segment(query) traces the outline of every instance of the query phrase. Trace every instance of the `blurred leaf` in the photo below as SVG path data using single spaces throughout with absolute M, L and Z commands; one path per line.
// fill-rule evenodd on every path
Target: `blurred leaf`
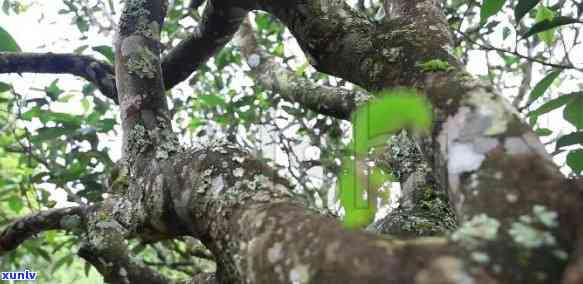
M 552 21 L 555 15 L 553 11 L 546 7 L 541 5 L 537 10 L 536 18 L 536 22 L 539 23 L 543 21 Z M 539 32 L 538 34 L 539 38 L 549 46 L 554 42 L 554 36 L 555 30 L 556 29 L 552 28 L 544 31 Z
M 353 156 L 343 158 L 341 174 L 339 178 L 339 190 L 340 202 L 345 212 L 343 220 L 344 225 L 349 228 L 361 228 L 372 221 L 376 212 L 378 187 L 392 178 L 376 169 L 368 168 L 365 161 L 369 151 L 373 147 L 386 144 L 388 136 L 404 128 L 408 128 L 416 132 L 427 132 L 431 124 L 431 107 L 424 97 L 417 95 L 417 91 L 413 89 L 396 89 L 378 93 L 377 97 L 358 109 L 354 114 L 352 120 L 353 124 L 354 140 L 352 144 Z
M 309 62 L 305 62 L 305 63 L 300 66 L 299 66 L 297 70 L 295 70 L 295 75 L 298 76 L 303 76 L 305 72 L 306 69 L 310 66 Z
M 569 122 L 578 129 L 583 129 L 583 96 L 578 96 L 568 103 L 565 108 L 563 114 L 564 119 Z
M 570 151 L 568 154 L 566 160 L 567 165 L 572 169 L 572 171 L 576 173 L 576 174 L 580 174 L 583 170 L 583 150 L 581 149 L 576 149 L 578 150 Z
M 58 83 L 59 79 L 55 79 L 55 80 L 51 82 L 51 84 L 47 87 L 45 87 L 45 91 L 47 95 L 48 96 L 54 101 L 56 101 L 57 100 L 59 95 L 65 92 L 59 88 Z
M 541 1 L 539 0 L 519 0 L 514 10 L 515 19 L 517 23 L 531 10 Z
M 101 54 L 105 57 L 106 57 L 109 62 L 113 64 L 115 63 L 115 57 L 114 52 L 111 46 L 108 46 L 103 45 L 99 46 L 96 46 L 92 47 L 93 50 Z
M 537 109 L 528 113 L 528 116 L 535 117 L 544 114 L 561 107 L 567 104 L 578 96 L 583 95 L 581 92 L 576 92 L 578 93 L 574 93 L 562 95 L 545 103 Z
M 579 144 L 583 144 L 583 132 L 575 132 L 568 134 L 559 138 L 556 144 L 556 149 L 557 149 L 568 146 Z
M 18 213 L 24 208 L 24 205 L 22 200 L 20 196 L 14 195 L 12 195 L 12 196 L 8 198 L 8 206 L 13 212 Z
M 89 24 L 85 18 L 78 16 L 75 19 L 75 23 L 77 26 L 79 30 L 79 31 L 83 33 L 88 31 L 89 29 Z
M 505 3 L 505 0 L 483 0 L 482 5 L 480 12 L 480 24 L 484 24 L 490 16 L 492 16 L 498 12 L 502 9 Z
M 8 0 L 4 0 L 2 7 L 3 12 L 7 15 L 9 15 L 10 9 L 10 1 Z
M 387 136 L 395 133 L 403 128 L 407 128 L 416 131 L 427 131 L 431 123 L 431 108 L 428 102 L 422 97 L 416 94 L 416 90 L 404 89 L 399 89 L 391 91 L 382 92 L 377 95 L 378 97 L 360 108 L 354 113 L 352 121 L 353 121 L 355 150 L 357 154 L 366 154 L 370 148 L 380 143 L 382 144 L 386 143 Z
M 222 97 L 214 95 L 204 95 L 199 97 L 202 103 L 210 107 L 213 107 L 226 104 L 225 103 L 225 101 Z
M 65 256 L 56 261 L 53 265 L 52 270 L 53 273 L 66 264 L 70 265 L 74 259 L 72 254 L 69 254 Z
M 535 132 L 537 135 L 542 137 L 551 135 L 552 134 L 552 130 L 545 128 L 539 128 L 535 130 Z
M 72 52 L 76 54 L 81 54 L 90 46 L 86 45 L 83 45 L 78 47 Z
M 529 95 L 529 97 L 527 105 L 529 105 L 537 99 L 543 95 L 553 82 L 560 74 L 562 70 L 557 70 L 551 72 L 545 76 L 542 80 L 538 82 Z
M 31 140 L 34 144 L 36 144 L 51 140 L 58 138 L 63 135 L 65 135 L 73 133 L 76 129 L 77 128 L 65 127 L 45 127 L 37 129 L 38 134 L 33 136 Z
M 6 92 L 7 91 L 11 89 L 11 85 L 9 84 L 5 84 L 7 83 L 0 82 L 0 93 Z
M 1 51 L 12 52 L 21 52 L 21 49 L 16 42 L 12 36 L 4 29 L 0 26 L 0 53 Z
M 90 269 L 91 271 L 92 265 L 88 262 L 86 261 L 84 264 L 84 273 L 86 277 L 89 277 Z
M 526 38 L 538 33 L 544 31 L 560 26 L 565 25 L 576 23 L 581 23 L 581 21 L 572 18 L 561 16 L 556 16 L 558 17 L 555 17 L 551 20 L 545 20 L 537 23 L 533 26 L 524 34 L 523 38 Z

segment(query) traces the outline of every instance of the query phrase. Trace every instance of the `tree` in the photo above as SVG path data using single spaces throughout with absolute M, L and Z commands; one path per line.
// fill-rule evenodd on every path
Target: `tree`
M 70 188 L 70 195 L 80 206 L 45 210 L 12 220 L 0 234 L 0 250 L 7 253 L 40 232 L 57 229 L 70 231 L 81 246 L 78 253 L 111 283 L 174 283 L 153 267 L 133 261 L 127 240 L 139 239 L 142 244 L 159 243 L 187 236 L 200 240 L 213 255 L 201 254 L 217 263 L 216 273 L 196 273 L 189 283 L 288 283 L 434 283 L 547 282 L 580 283 L 583 279 L 583 225 L 578 215 L 583 205 L 580 181 L 561 174 L 530 125 L 500 94 L 492 75 L 489 82 L 481 81 L 464 71 L 463 61 L 455 56 L 453 47 L 460 40 L 452 36 L 452 27 L 461 18 L 445 18 L 443 2 L 430 0 L 389 0 L 381 8 L 387 15 L 380 21 L 366 15 L 374 6 L 358 3 L 355 8 L 340 0 L 314 1 L 208 0 L 199 25 L 178 44 L 167 42 L 171 49 L 162 56 L 161 29 L 170 34 L 177 25 L 177 5 L 189 12 L 201 1 L 193 1 L 190 6 L 158 0 L 126 0 L 114 44 L 114 66 L 85 55 L 0 52 L 0 73 L 67 73 L 83 77 L 107 97 L 118 104 L 123 134 L 122 160 L 114 165 L 100 154 L 97 133 L 110 131 L 113 126 L 100 113 L 88 118 L 42 110 L 48 99 L 29 102 L 38 104 L 19 116 L 24 119 L 39 118 L 45 124 L 33 134 L 21 129 L 15 132 L 9 147 L 53 172 L 34 175 L 33 180 L 52 183 L 64 189 L 82 184 L 81 195 Z M 237 143 L 235 127 L 228 138 L 197 147 L 182 147 L 171 123 L 182 102 L 173 99 L 171 110 L 165 92 L 186 79 L 192 72 L 205 68 L 205 62 L 216 53 L 214 71 L 229 72 L 225 62 L 236 53 L 221 51 L 238 29 L 241 54 L 246 60 L 257 87 L 272 91 L 263 106 L 284 99 L 314 112 L 343 120 L 378 91 L 400 87 L 415 88 L 432 106 L 434 118 L 429 136 L 398 135 L 395 139 L 402 155 L 388 149 L 379 160 L 392 167 L 402 184 L 409 205 L 393 212 L 377 227 L 393 237 L 344 228 L 335 219 L 308 208 L 315 202 L 301 202 L 291 183 L 257 153 L 252 154 Z M 363 88 L 321 85 L 300 72 L 287 69 L 274 54 L 283 52 L 276 46 L 272 52 L 261 47 L 250 22 L 245 20 L 250 10 L 264 11 L 278 19 L 293 35 L 313 68 Z M 235 118 L 254 120 L 216 94 L 197 97 L 197 103 L 228 110 L 211 112 L 208 116 L 229 126 Z M 545 16 L 545 10 L 525 36 L 540 35 L 543 41 L 553 42 L 551 27 L 581 22 L 575 18 Z M 580 127 L 577 93 L 547 106 L 546 111 L 567 104 L 566 119 Z M 107 196 L 102 200 L 102 185 L 96 181 L 101 172 L 84 170 L 99 163 L 112 170 Z M 72 140 L 90 142 L 91 152 L 75 146 L 64 167 L 54 160 Z M 506 1 L 484 1 L 480 8 L 482 26 L 503 7 Z M 262 32 L 281 37 L 275 22 L 263 13 L 255 20 Z M 565 69 L 578 69 L 568 60 L 556 65 L 532 56 L 523 56 L 525 70 L 535 62 Z M 512 1 L 519 22 L 539 1 Z M 555 77 L 554 73 L 535 87 L 529 98 L 528 105 L 543 94 Z M 23 141 L 60 144 L 60 150 L 45 146 L 38 151 L 53 155 L 52 163 Z M 220 90 L 226 86 L 221 76 L 203 78 L 196 78 Z M 45 90 L 52 101 L 62 94 L 56 82 Z M 488 48 L 519 59 L 521 54 L 482 44 Z M 578 153 L 576 149 L 567 163 L 577 172 Z M 96 110 L 107 104 L 94 95 L 92 104 Z M 529 86 L 529 80 L 516 100 L 519 107 Z M 445 7 L 456 10 L 465 4 L 454 1 Z M 479 45 L 481 33 L 466 38 Z M 580 138 L 573 137 L 571 145 L 581 143 Z M 342 131 L 333 122 L 329 130 Z

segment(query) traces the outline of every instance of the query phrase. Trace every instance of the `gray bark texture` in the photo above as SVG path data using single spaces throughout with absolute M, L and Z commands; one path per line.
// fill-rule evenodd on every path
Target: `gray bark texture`
M 581 185 L 564 177 L 545 151 L 537 137 L 509 103 L 490 87 L 469 75 L 451 53 L 450 31 L 438 0 L 386 0 L 389 19 L 380 23 L 372 22 L 341 0 L 208 0 L 203 25 L 183 44 L 161 60 L 159 38 L 167 4 L 162 0 L 127 0 L 119 25 L 119 34 L 115 41 L 116 57 L 114 72 L 104 67 L 108 74 L 114 75 L 124 134 L 122 172 L 128 175 L 129 186 L 95 208 L 51 211 L 46 225 L 39 224 L 37 215 L 19 221 L 34 230 L 55 229 L 54 218 L 81 214 L 80 230 L 87 233 L 87 241 L 80 253 L 112 283 L 174 283 L 156 272 L 131 260 L 124 240 L 132 237 L 154 242 L 189 235 L 201 240 L 212 253 L 217 263 L 216 275 L 193 275 L 192 283 L 576 283 L 583 282 L 583 226 L 580 214 L 583 204 Z M 375 227 L 391 236 L 344 229 L 338 221 L 312 211 L 293 198 L 291 185 L 262 162 L 228 141 L 219 141 L 201 148 L 183 149 L 173 132 L 164 90 L 183 80 L 231 38 L 242 22 L 239 45 L 249 64 L 256 83 L 312 110 L 342 119 L 348 118 L 352 110 L 377 90 L 404 86 L 415 88 L 432 103 L 435 118 L 430 136 L 413 140 L 404 137 L 406 153 L 388 153 L 387 162 L 412 166 L 403 170 L 399 177 L 405 186 L 404 206 Z M 315 68 L 358 85 L 365 91 L 354 91 L 318 86 L 294 77 L 294 73 L 277 65 L 254 41 L 252 28 L 243 21 L 249 10 L 260 10 L 272 14 L 288 27 Z M 9 250 L 23 239 L 11 236 L 18 226 L 14 225 L 0 235 L 0 249 Z M 452 70 L 424 71 L 418 64 L 434 59 L 449 62 Z M 74 68 L 62 71 L 85 77 L 100 87 L 103 76 L 88 76 Z M 86 63 L 94 68 L 101 63 Z

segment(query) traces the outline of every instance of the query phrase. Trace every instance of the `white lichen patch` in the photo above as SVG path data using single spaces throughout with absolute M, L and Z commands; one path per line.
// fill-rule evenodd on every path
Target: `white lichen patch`
M 556 244 L 556 240 L 553 235 L 549 232 L 540 230 L 528 224 L 521 222 L 514 222 L 511 226 L 508 233 L 512 238 L 515 243 L 525 248 L 532 249 L 547 245 L 549 246 L 553 246 Z
M 291 283 L 296 284 L 300 284 L 309 283 L 310 277 L 309 270 L 309 266 L 301 264 L 297 264 L 290 270 L 289 275 L 289 279 Z
M 472 144 L 466 143 L 452 143 L 452 144 L 449 150 L 448 163 L 448 169 L 449 173 L 455 175 L 463 173 L 478 170 L 486 156 L 482 153 L 476 151 Z
M 269 248 L 267 253 L 268 259 L 272 264 L 275 263 L 280 260 L 283 259 L 283 248 L 282 244 L 278 242 L 273 245 L 273 247 Z
M 423 269 L 416 274 L 414 283 L 419 284 L 442 283 L 453 283 L 474 284 L 474 279 L 467 273 L 462 261 L 454 257 L 448 256 L 444 256 L 437 258 L 430 263 L 428 267 Z
M 245 171 L 244 170 L 243 168 L 237 168 L 233 170 L 233 176 L 236 177 L 241 177 L 243 176 Z
M 497 99 L 494 99 L 491 93 L 486 92 L 483 88 L 480 88 L 475 91 L 470 93 L 468 97 L 468 101 L 475 109 L 477 116 L 489 122 L 488 126 L 482 134 L 491 136 L 501 134 L 505 132 L 507 128 L 507 124 L 511 121 L 513 108 L 500 96 L 496 96 Z
M 554 228 L 558 226 L 558 213 L 550 210 L 544 206 L 542 205 L 534 205 L 533 208 L 533 215 L 536 219 L 538 221 L 544 225 L 550 228 Z
M 532 215 L 523 215 L 519 217 L 518 221 L 512 223 L 511 227 L 509 230 L 509 234 L 516 244 L 529 249 L 537 248 L 543 246 L 552 246 L 556 245 L 556 239 L 550 231 L 540 228 L 540 224 L 547 228 L 556 228 L 558 225 L 558 214 L 542 205 L 534 205 L 532 211 Z
M 510 203 L 514 203 L 518 201 L 518 195 L 512 193 L 508 193 L 507 195 L 506 193 L 506 200 Z
M 251 54 L 247 59 L 247 64 L 248 64 L 250 68 L 254 68 L 258 66 L 261 62 L 261 57 L 257 54 Z
M 472 252 L 470 256 L 472 260 L 478 263 L 482 264 L 486 264 L 490 262 L 490 258 L 488 254 L 484 253 L 485 252 L 475 251 L 477 252 Z
M 218 175 L 218 176 L 213 179 L 212 178 L 211 186 L 213 194 L 215 197 L 219 195 L 224 191 L 225 187 L 225 183 L 222 175 Z
M 138 53 L 134 53 L 129 56 L 127 62 L 128 73 L 133 74 L 143 79 L 146 78 L 150 79 L 154 79 L 158 71 L 159 60 L 158 56 L 146 48 L 142 47 Z
M 461 226 L 451 236 L 452 241 L 458 241 L 462 243 L 470 246 L 479 245 L 481 242 L 495 240 L 497 237 L 498 231 L 500 227 L 500 222 L 493 218 L 489 217 L 485 214 L 480 214 L 475 216 Z

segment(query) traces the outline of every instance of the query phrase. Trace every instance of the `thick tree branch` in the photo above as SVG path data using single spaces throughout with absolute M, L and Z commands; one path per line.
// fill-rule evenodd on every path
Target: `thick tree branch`
M 241 50 L 243 55 L 246 59 L 253 76 L 263 87 L 281 95 L 285 99 L 291 102 L 297 102 L 306 108 L 322 114 L 342 119 L 349 119 L 352 112 L 356 107 L 358 103 L 361 103 L 372 97 L 366 93 L 354 90 L 324 86 L 316 84 L 304 78 L 297 76 L 294 71 L 284 67 L 276 61 L 274 57 L 258 46 L 250 21 L 246 20 L 241 26 L 239 33 Z
M 104 278 L 106 283 L 119 284 L 140 284 L 144 283 L 155 284 L 170 284 L 175 283 L 144 265 L 130 258 L 130 253 L 125 244 L 124 238 L 109 238 L 101 240 L 102 247 L 96 247 L 86 243 L 78 250 L 78 255 L 94 266 Z M 110 232 L 104 232 L 103 236 L 111 237 Z
M 219 50 L 230 41 L 248 12 L 247 10 L 233 5 L 227 1 L 213 0 L 208 0 L 204 10 L 201 23 L 195 29 L 191 35 L 171 50 L 163 59 L 162 65 L 166 89 L 169 89 L 187 78 Z M 192 3 L 200 1 L 192 1 Z
M 0 52 L 0 73 L 39 73 L 62 74 L 69 74 L 78 76 L 83 78 L 95 85 L 101 92 L 105 96 L 117 102 L 117 95 L 115 89 L 115 84 L 113 71 L 113 67 L 105 62 L 99 61 L 89 56 L 73 54 L 64 54 L 46 53 L 42 54 L 36 53 L 22 53 Z
M 165 89 L 169 90 L 186 79 L 230 40 L 247 14 L 247 10 L 235 7 L 224 1 L 209 1 L 204 11 L 202 23 L 195 28 L 194 32 L 175 47 L 161 61 Z M 88 56 L 72 54 L 39 53 L 16 53 L 0 52 L 0 73 L 34 73 L 71 74 L 81 77 L 94 84 L 101 92 L 105 96 L 117 103 L 118 101 L 114 71 L 111 65 Z
M 396 176 L 400 178 L 404 195 L 400 202 L 401 207 L 370 227 L 371 231 L 396 236 L 430 236 L 444 233 L 455 228 L 455 219 L 448 207 L 446 192 L 438 186 L 427 163 L 413 141 L 404 134 L 398 136 L 393 142 L 391 147 L 392 151 L 383 157 L 393 162 L 386 168 L 400 169 Z M 242 53 L 251 69 L 251 73 L 260 85 L 279 94 L 286 100 L 299 103 L 303 106 L 318 113 L 342 119 L 348 119 L 359 103 L 373 97 L 363 92 L 319 85 L 298 76 L 292 71 L 277 63 L 274 57 L 257 45 L 251 24 L 248 19 L 241 26 L 239 33 L 241 49 Z
M 43 211 L 23 217 L 12 222 L 4 227 L 0 234 L 0 255 L 14 249 L 26 240 L 33 237 L 37 234 L 45 231 L 62 229 L 67 230 L 73 230 L 82 226 L 86 219 L 86 213 L 89 207 L 71 207 L 67 208 L 62 208 Z

